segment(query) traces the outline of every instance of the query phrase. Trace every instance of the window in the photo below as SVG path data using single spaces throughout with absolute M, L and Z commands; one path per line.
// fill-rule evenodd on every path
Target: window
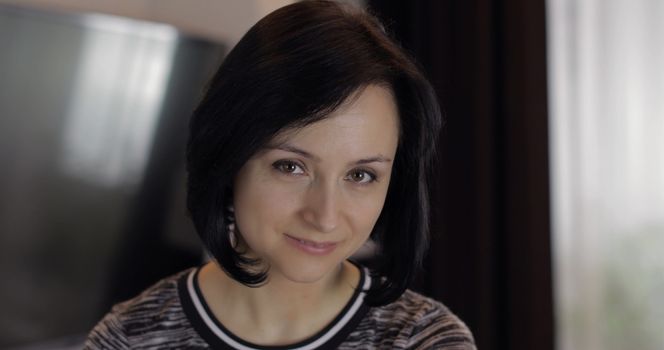
M 548 0 L 550 111 L 554 264 L 558 349 L 664 349 L 664 205 L 664 2 L 655 0 Z

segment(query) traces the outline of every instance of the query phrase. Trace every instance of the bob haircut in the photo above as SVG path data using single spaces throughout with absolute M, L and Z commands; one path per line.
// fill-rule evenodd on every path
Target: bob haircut
M 300 128 L 323 119 L 364 87 L 375 84 L 389 88 L 395 98 L 400 121 L 400 136 L 385 204 L 370 237 L 377 243 L 378 251 L 372 264 L 375 284 L 367 291 L 366 301 L 370 305 L 384 305 L 397 299 L 412 281 L 427 249 L 429 204 L 427 179 L 441 123 L 440 109 L 433 89 L 416 64 L 387 34 L 378 19 L 362 10 L 330 1 L 303 1 L 277 9 L 255 24 L 229 53 L 209 83 L 207 90 L 191 118 L 187 151 L 187 207 L 196 230 L 208 250 L 229 276 L 250 287 L 257 287 L 266 281 L 267 271 L 259 272 L 254 268 L 259 261 L 252 260 L 235 250 L 229 237 L 228 226 L 233 220 L 229 207 L 232 203 L 234 177 L 241 167 L 263 146 L 278 133 L 287 129 Z

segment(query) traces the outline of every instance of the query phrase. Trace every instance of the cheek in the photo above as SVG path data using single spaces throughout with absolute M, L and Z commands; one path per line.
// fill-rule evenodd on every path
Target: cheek
M 353 219 L 350 221 L 354 223 L 354 231 L 359 232 L 364 239 L 368 238 L 384 206 L 386 191 L 378 193 L 363 198 L 359 198 L 355 201 L 356 205 L 349 211 Z
M 260 238 L 263 239 L 265 235 L 278 231 L 284 226 L 283 223 L 295 209 L 296 201 L 291 191 L 267 182 L 254 181 L 250 184 L 237 183 L 236 188 L 234 201 L 236 220 L 236 224 L 243 237 L 251 245 Z

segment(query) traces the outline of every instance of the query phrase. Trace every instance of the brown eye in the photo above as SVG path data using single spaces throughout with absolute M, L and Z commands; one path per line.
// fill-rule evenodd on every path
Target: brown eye
M 361 182 L 365 177 L 365 173 L 361 172 L 354 172 L 352 175 L 353 180 L 357 182 Z
M 347 177 L 347 179 L 355 183 L 361 184 L 365 184 L 376 181 L 376 176 L 372 173 L 368 171 L 364 170 L 353 170 Z
M 296 165 L 291 163 L 287 163 L 282 165 L 281 168 L 284 172 L 288 172 L 291 173 L 296 171 L 297 170 L 297 166 Z
M 279 171 L 286 174 L 292 174 L 297 175 L 302 174 L 305 172 L 304 171 L 300 165 L 292 161 L 278 161 L 273 164 L 273 167 Z

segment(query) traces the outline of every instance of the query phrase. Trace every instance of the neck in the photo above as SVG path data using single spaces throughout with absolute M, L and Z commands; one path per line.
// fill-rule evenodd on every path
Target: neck
M 320 280 L 312 283 L 297 283 L 282 277 L 271 277 L 265 285 L 257 288 L 248 287 L 227 276 L 216 263 L 212 262 L 204 267 L 200 274 L 199 282 L 205 298 L 214 314 L 225 327 L 245 340 L 264 345 L 284 345 L 302 340 L 316 333 L 330 323 L 351 298 L 359 279 L 359 272 L 355 266 L 347 262 L 341 263 L 336 269 Z

